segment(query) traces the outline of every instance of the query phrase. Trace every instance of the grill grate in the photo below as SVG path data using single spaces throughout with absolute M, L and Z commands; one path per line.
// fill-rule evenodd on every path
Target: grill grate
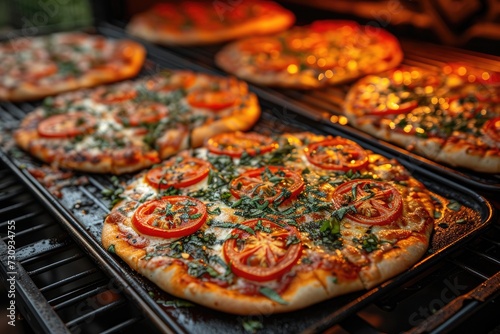
M 15 271 L 9 269 L 6 255 L 1 256 L 1 273 L 4 281 L 10 276 L 9 272 L 16 272 L 16 306 L 24 317 L 21 324 L 17 323 L 18 328 L 22 326 L 26 327 L 26 321 L 36 332 L 55 333 L 73 332 L 78 333 L 91 333 L 100 332 L 111 333 L 124 332 L 131 333 L 141 329 L 153 334 L 158 332 L 133 304 L 129 303 L 119 287 L 103 273 L 91 258 L 82 252 L 68 234 L 28 191 L 27 187 L 20 184 L 15 176 L 4 164 L 0 162 L 0 212 L 2 219 L 0 226 L 0 234 L 2 238 L 0 245 L 1 254 L 7 254 L 8 225 L 10 221 L 15 221 L 16 263 Z
M 447 305 L 451 305 L 458 296 L 474 290 L 500 271 L 500 228 L 497 223 L 476 239 L 462 240 L 463 249 L 442 253 L 441 260 L 419 266 L 418 270 L 401 275 L 396 282 L 387 283 L 367 293 L 361 292 L 338 298 L 290 315 L 260 316 L 247 318 L 228 316 L 202 308 L 193 311 L 181 309 L 162 308 L 155 302 L 160 298 L 170 299 L 101 249 L 98 243 L 102 218 L 108 212 L 109 202 L 101 195 L 101 191 L 111 186 L 113 181 L 107 176 L 89 176 L 89 184 L 63 189 L 64 197 L 57 201 L 25 171 L 17 168 L 10 158 L 4 157 L 8 168 L 2 165 L 0 171 L 0 205 L 5 222 L 0 223 L 0 234 L 5 241 L 8 220 L 16 220 L 16 232 L 25 233 L 17 246 L 18 269 L 22 289 L 28 291 L 21 297 L 25 306 L 22 313 L 43 332 L 129 332 L 140 330 L 153 333 L 157 331 L 192 332 L 242 332 L 242 321 L 253 320 L 264 322 L 266 331 L 356 333 L 400 332 L 410 330 L 419 331 L 418 325 L 424 326 L 432 313 Z M 263 99 L 264 114 L 256 129 L 266 134 L 294 130 L 312 130 L 313 126 L 333 134 L 335 129 L 321 127 L 286 109 L 288 102 L 272 103 Z M 440 328 L 436 322 L 429 330 L 453 330 L 458 324 L 455 318 L 459 315 L 463 325 L 473 329 L 478 320 L 489 330 L 495 330 L 495 319 L 482 316 L 498 310 L 498 290 L 480 300 L 475 300 L 453 314 Z M 6 104 L 1 104 L 0 120 L 8 126 L 15 126 L 22 117 L 34 108 L 35 104 Z M 461 189 L 460 199 L 480 210 L 484 202 L 458 186 L 437 177 L 427 182 L 438 191 L 446 193 L 450 189 Z M 152 61 L 163 66 L 203 69 L 152 48 L 150 52 Z M 22 178 L 49 209 L 55 219 L 27 191 L 26 187 L 10 180 L 15 178 L 9 169 Z M 27 163 L 34 163 L 21 154 L 15 157 L 17 165 L 25 159 Z M 2 275 L 6 274 L 6 260 L 2 257 Z M 493 219 L 483 210 L 483 220 Z M 114 29 L 108 28 L 102 32 L 113 34 Z M 127 301 L 130 297 L 139 307 Z M 143 312 L 149 317 L 144 319 Z

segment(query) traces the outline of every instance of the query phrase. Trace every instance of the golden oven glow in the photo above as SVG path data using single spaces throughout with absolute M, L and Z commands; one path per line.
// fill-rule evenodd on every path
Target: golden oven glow
M 337 123 L 341 125 L 346 125 L 348 123 L 348 119 L 344 116 L 333 115 L 330 117 L 330 121 L 333 123 Z
M 412 131 L 413 127 L 413 126 L 409 124 L 410 125 L 406 125 L 403 129 L 404 132 L 409 133 Z
M 295 64 L 290 64 L 289 66 L 288 64 L 287 70 L 290 74 L 294 74 L 298 72 L 298 66 Z
M 307 63 L 312 65 L 312 64 L 316 63 L 316 59 L 317 60 L 315 56 L 313 55 L 309 55 L 306 59 Z

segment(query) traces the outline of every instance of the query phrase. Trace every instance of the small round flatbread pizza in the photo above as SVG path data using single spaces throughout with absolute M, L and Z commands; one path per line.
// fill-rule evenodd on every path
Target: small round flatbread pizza
M 108 251 L 115 253 L 131 267 L 169 293 L 217 310 L 237 314 L 268 314 L 296 310 L 342 294 L 373 287 L 406 270 L 419 260 L 427 250 L 433 229 L 435 205 L 424 185 L 415 179 L 399 163 L 364 149 L 354 142 L 340 137 L 325 137 L 310 133 L 288 134 L 277 137 L 269 137 L 256 133 L 236 133 L 216 134 L 202 148 L 181 152 L 163 163 L 138 175 L 128 183 L 119 202 L 105 219 L 102 234 L 102 244 Z
M 250 37 L 236 41 L 226 46 L 216 54 L 216 62 L 218 66 L 228 72 L 248 81 L 261 85 L 305 89 L 312 89 L 354 80 L 368 74 L 381 72 L 398 66 L 403 58 L 403 54 L 398 41 L 394 36 L 382 29 L 369 26 L 362 26 L 353 21 L 345 21 L 325 20 L 315 22 L 307 26 L 295 27 L 277 35 L 261 37 Z
M 0 100 L 15 101 L 22 101 L 33 100 L 72 90 L 97 86 L 101 84 L 114 82 L 133 77 L 141 70 L 145 57 L 145 49 L 139 44 L 131 40 L 114 40 L 97 35 L 93 35 L 77 32 L 70 32 L 30 38 L 22 38 L 14 39 L 0 43 Z
M 482 70 L 461 64 L 453 64 L 445 65 L 441 71 L 432 71 L 414 67 L 404 67 L 379 75 L 367 76 L 352 86 L 345 100 L 345 114 L 351 125 L 375 136 L 399 145 L 435 161 L 456 167 L 463 167 L 474 171 L 488 173 L 500 174 L 500 74 Z
M 273 1 L 263 1 L 243 0 L 226 2 L 220 1 L 211 2 L 205 1 L 190 1 L 168 2 L 157 4 L 145 12 L 135 15 L 127 26 L 127 31 L 131 34 L 149 41 L 165 45 L 180 45 L 184 46 L 214 44 L 248 36 L 270 34 L 282 31 L 292 26 L 295 20 L 294 14 Z
M 14 134 L 14 139 L 20 147 L 41 160 L 56 166 L 87 172 L 120 174 L 135 171 L 153 165 L 185 148 L 200 146 L 208 138 L 216 134 L 232 131 L 247 130 L 257 121 L 260 115 L 260 109 L 256 95 L 248 91 L 246 83 L 232 78 L 228 78 L 187 71 L 164 71 L 159 74 L 138 80 L 67 93 L 45 99 L 42 105 L 26 116 Z

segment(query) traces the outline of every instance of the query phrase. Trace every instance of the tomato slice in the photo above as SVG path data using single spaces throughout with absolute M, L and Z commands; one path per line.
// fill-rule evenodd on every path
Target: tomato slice
M 205 204 L 198 200 L 187 196 L 166 196 L 158 200 L 152 200 L 144 203 L 138 207 L 132 218 L 132 223 L 136 230 L 143 234 L 164 238 L 177 238 L 186 236 L 194 233 L 204 224 L 207 218 L 207 212 Z
M 210 138 L 207 143 L 208 150 L 212 153 L 222 155 L 227 155 L 233 157 L 241 157 L 244 152 L 251 156 L 253 156 L 271 151 L 277 147 L 277 143 L 272 138 L 256 133 L 251 133 L 235 132 L 233 133 L 222 133 Z
M 361 169 L 368 164 L 368 155 L 364 149 L 354 142 L 343 138 L 335 138 L 333 139 L 328 139 L 308 145 L 307 149 L 305 150 L 306 156 L 309 162 L 323 169 L 344 171 Z
M 163 92 L 168 92 L 180 89 L 186 89 L 194 85 L 196 78 L 195 73 L 188 71 L 177 71 L 173 72 L 162 72 L 161 77 L 156 80 L 150 80 L 146 82 L 146 87 L 151 90 Z
M 124 89 L 110 89 L 103 87 L 100 89 L 96 90 L 93 96 L 94 101 L 105 104 L 112 104 L 122 102 L 133 99 L 137 96 L 137 92 L 134 88 Z
M 235 104 L 237 100 L 237 96 L 230 91 L 222 90 L 197 90 L 188 94 L 187 100 L 190 105 L 194 107 L 199 108 L 209 109 L 213 111 L 219 111 L 223 109 L 227 108 Z
M 287 199 L 296 197 L 304 189 L 304 183 L 301 176 L 297 173 L 282 167 L 270 166 L 247 171 L 230 182 L 230 190 L 233 196 L 238 199 L 244 196 L 253 198 L 258 197 L 262 197 L 263 201 L 267 201 L 271 202 L 278 201 L 282 202 Z
M 144 103 L 139 105 L 134 108 L 122 108 L 115 112 L 115 119 L 120 123 L 132 126 L 138 126 L 142 124 L 148 124 L 155 123 L 166 117 L 168 114 L 168 109 L 165 105 L 158 103 L 151 102 L 153 103 Z
M 236 228 L 232 233 L 232 237 L 226 240 L 223 247 L 225 257 L 230 266 L 233 273 L 240 277 L 259 282 L 272 280 L 281 278 L 285 274 L 295 265 L 302 254 L 302 247 L 299 233 L 294 227 L 279 225 L 271 221 L 264 219 L 255 219 L 242 223 L 253 230 L 254 234 Z
M 500 142 L 500 117 L 496 117 L 487 121 L 484 125 L 483 128 L 484 133 L 492 139 L 497 142 Z
M 369 225 L 386 225 L 390 224 L 402 216 L 403 208 L 403 200 L 401 195 L 397 189 L 388 183 L 370 180 L 352 180 L 341 185 L 335 189 L 332 197 L 333 203 L 336 209 L 347 206 L 353 206 L 357 213 L 348 212 L 343 219 L 351 222 Z
M 169 187 L 180 188 L 188 187 L 201 181 L 208 175 L 211 166 L 209 162 L 197 158 L 185 157 L 179 161 L 178 158 L 173 158 L 165 162 L 161 165 L 148 171 L 145 177 L 147 182 L 152 186 L 158 189 L 168 189 Z
M 395 107 L 391 107 L 385 106 L 385 108 L 379 109 L 373 109 L 368 111 L 367 113 L 368 115 L 381 116 L 395 114 L 401 114 L 410 112 L 416 108 L 418 107 L 418 103 L 415 99 L 411 101 L 405 102 L 401 104 L 396 105 Z
M 96 118 L 89 114 L 81 112 L 74 113 L 70 113 L 54 115 L 40 122 L 37 128 L 38 134 L 43 137 L 54 138 L 65 138 L 72 137 L 89 132 L 96 126 L 97 122 Z
M 31 66 L 27 68 L 27 72 L 22 75 L 24 76 L 26 81 L 35 81 L 54 74 L 58 71 L 58 66 L 54 63 L 42 63 Z

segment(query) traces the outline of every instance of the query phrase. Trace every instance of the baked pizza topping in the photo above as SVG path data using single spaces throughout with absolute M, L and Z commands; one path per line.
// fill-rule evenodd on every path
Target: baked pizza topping
M 228 3 L 219 2 L 209 3 L 202 1 L 183 1 L 157 4 L 148 10 L 133 17 L 127 29 L 130 33 L 154 42 L 170 45 L 191 45 L 217 43 L 246 36 L 267 34 L 282 31 L 294 23 L 294 14 L 272 1 L 235 1 Z
M 227 71 L 247 80 L 261 84 L 301 88 L 315 88 L 347 81 L 360 77 L 365 74 L 374 73 L 393 68 L 399 64 L 402 59 L 402 53 L 396 39 L 386 31 L 372 27 L 364 27 L 352 21 L 332 21 L 317 21 L 308 26 L 296 27 L 275 36 L 263 37 L 251 37 L 237 41 L 223 48 L 216 56 L 216 61 L 219 66 Z
M 436 160 L 485 172 L 500 172 L 500 164 L 499 155 L 500 144 L 495 120 L 500 116 L 500 90 L 497 81 L 498 74 L 458 65 L 448 65 L 439 73 L 413 67 L 404 67 L 380 76 L 368 76 L 354 85 L 347 97 L 346 114 L 352 124 L 380 137 L 396 142 Z
M 211 167 L 210 163 L 200 159 L 189 157 L 179 157 L 177 158 L 173 158 L 148 171 L 145 177 L 147 182 L 156 189 L 167 189 L 171 187 L 178 188 L 184 188 L 190 186 L 199 182 L 208 176 Z
M 250 280 L 259 282 L 272 280 L 280 278 L 284 274 L 290 271 L 291 267 L 296 264 L 301 255 L 301 248 L 300 236 L 297 230 L 293 227 L 277 223 L 264 219 L 254 219 L 242 223 L 249 228 L 242 230 L 237 228 L 231 233 L 231 238 L 225 241 L 224 246 L 224 255 L 231 268 L 232 272 L 236 275 Z
M 140 69 L 144 60 L 145 52 L 142 46 L 132 41 L 107 39 L 101 36 L 87 34 L 75 32 L 69 32 L 37 37 L 19 39 L 6 42 L 0 44 L 0 60 L 2 64 L 0 86 L 0 98 L 15 101 L 35 99 L 74 89 L 99 85 L 99 84 L 117 81 L 134 76 Z
M 304 184 L 300 175 L 293 171 L 278 167 L 272 166 L 249 170 L 232 180 L 230 184 L 230 191 L 235 198 L 240 199 L 244 196 L 261 201 L 264 203 L 281 203 L 290 198 L 294 198 L 302 191 Z
M 350 170 L 358 170 L 366 166 L 368 162 L 368 155 L 358 144 L 346 139 L 339 139 L 337 138 L 309 144 L 306 150 L 306 158 L 313 164 L 324 169 L 349 171 Z
M 147 238 L 147 245 L 141 242 L 133 247 L 142 250 L 138 270 L 168 270 L 172 265 L 183 274 L 180 280 L 211 289 L 222 289 L 253 298 L 263 298 L 283 306 L 289 305 L 292 286 L 297 290 L 297 284 L 308 284 L 310 275 L 323 286 L 348 284 L 356 284 L 365 271 L 374 269 L 382 255 L 400 251 L 398 242 L 416 237 L 425 249 L 432 226 L 432 200 L 425 201 L 424 187 L 395 162 L 365 150 L 354 142 L 341 138 L 317 136 L 310 134 L 287 135 L 273 138 L 253 133 L 216 136 L 207 142 L 207 147 L 186 152 L 140 175 L 132 181 L 121 195 L 124 199 L 114 207 L 124 218 L 117 219 L 112 213 L 106 222 L 121 231 L 118 237 L 129 241 Z M 182 288 L 168 292 L 183 296 Z M 120 255 L 120 248 L 115 246 L 115 252 Z
M 191 146 L 199 146 L 210 136 L 237 128 L 243 130 L 252 125 L 258 118 L 260 111 L 256 97 L 248 91 L 246 84 L 232 78 L 226 78 L 185 71 L 163 71 L 156 75 L 146 78 L 88 90 L 75 91 L 46 99 L 41 106 L 29 114 L 24 120 L 14 136 L 20 146 L 42 160 L 64 167 L 94 172 L 119 174 L 136 170 L 155 164 L 184 148 Z M 229 102 L 218 99 L 226 95 L 231 97 Z M 194 102 L 189 99 L 193 96 L 197 97 Z M 184 172 L 180 170 L 176 174 Z
M 94 129 L 97 123 L 97 119 L 91 115 L 87 115 L 84 113 L 77 112 L 70 114 L 62 114 L 51 116 L 45 119 L 39 123 L 37 128 L 40 136 L 50 138 L 69 138 L 84 134 Z
M 343 217 L 346 222 L 351 222 L 368 225 L 383 225 L 392 224 L 398 221 L 402 214 L 403 210 L 403 199 L 399 191 L 393 186 L 387 183 L 365 180 L 362 181 L 354 180 L 344 183 L 336 188 L 332 196 L 334 205 L 337 210 L 341 208 L 349 208 L 345 216 Z
M 206 206 L 198 200 L 185 196 L 167 196 L 159 199 L 146 202 L 137 208 L 132 218 L 134 228 L 146 235 L 164 238 L 177 238 L 192 234 L 198 230 L 205 222 L 207 218 Z
M 208 150 L 212 153 L 234 157 L 241 157 L 245 154 L 251 156 L 266 153 L 274 149 L 277 145 L 272 139 L 272 138 L 255 133 L 249 133 L 238 132 L 234 133 L 227 133 L 216 135 L 208 140 L 207 145 Z

